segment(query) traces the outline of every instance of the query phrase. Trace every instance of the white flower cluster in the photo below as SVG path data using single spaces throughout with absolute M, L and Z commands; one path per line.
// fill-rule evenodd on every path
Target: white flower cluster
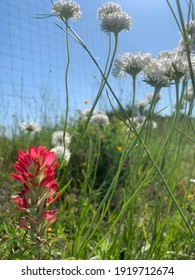
M 187 38 L 189 46 L 189 48 L 191 51 L 193 55 L 195 52 L 195 20 L 192 20 L 187 23 L 186 24 Z M 185 54 L 186 52 L 186 43 L 183 38 L 184 37 L 182 37 L 178 45 L 179 52 L 182 54 Z
M 178 81 L 183 77 L 188 75 L 188 65 L 187 61 L 186 56 L 181 55 L 178 51 L 178 49 L 177 49 L 173 51 L 166 51 L 159 53 L 158 58 L 157 56 L 158 61 L 162 64 L 165 70 L 165 75 L 171 80 Z
M 133 118 L 133 119 L 134 120 L 130 119 L 131 123 L 132 121 L 133 123 L 137 129 L 140 129 L 145 121 L 146 119 L 146 117 L 144 116 L 137 116 Z M 156 122 L 151 120 L 147 122 L 146 126 L 150 126 L 153 130 L 154 129 L 158 127 Z
M 87 119 L 90 113 L 90 110 L 92 109 L 85 109 L 81 111 L 79 111 L 79 115 L 80 119 Z M 92 116 L 98 113 L 94 110 L 92 113 Z
M 70 17 L 73 21 L 80 19 L 81 15 L 82 14 L 80 10 L 80 6 L 77 2 L 73 1 L 61 0 L 57 0 L 59 1 L 54 2 L 52 6 L 52 14 L 57 17 L 66 21 L 67 22 Z
M 70 158 L 71 154 L 69 149 L 69 145 L 71 141 L 71 136 L 66 132 L 64 136 L 64 133 L 61 129 L 60 131 L 56 131 L 52 134 L 52 138 L 51 143 L 54 148 L 51 149 L 52 153 L 53 151 L 54 153 L 58 159 L 64 159 L 66 164 L 67 164 Z
M 64 133 L 61 129 L 60 131 L 55 131 L 52 135 L 52 140 L 51 142 L 52 146 L 55 146 L 53 147 L 61 145 L 64 146 L 65 143 L 65 146 L 69 146 L 70 142 L 71 142 L 71 138 L 69 134 L 70 133 L 65 133 L 65 137 L 64 134 Z
M 21 131 L 26 131 L 31 133 L 32 132 L 37 132 L 41 131 L 42 128 L 41 127 L 38 123 L 32 122 L 23 122 L 19 127 Z
M 54 153 L 59 160 L 64 159 L 66 164 L 68 164 L 71 154 L 69 149 L 67 148 L 64 149 L 64 146 L 61 146 L 59 145 L 51 149 L 51 152 L 55 152 Z
M 181 55 L 178 49 L 172 51 L 164 51 L 159 53 L 158 58 L 153 60 L 150 53 L 143 53 L 139 52 L 135 53 L 125 53 L 117 58 L 115 61 L 112 74 L 115 78 L 119 78 L 123 79 L 128 74 L 134 77 L 139 73 L 142 72 L 144 77 L 144 81 L 153 86 L 161 86 L 159 87 L 169 86 L 172 80 L 179 81 L 183 77 L 188 80 L 190 76 L 186 56 Z M 195 59 L 191 59 L 194 61 L 194 70 L 195 68 Z
M 151 104 L 154 97 L 154 94 L 152 93 L 148 93 L 143 100 L 141 100 L 137 103 L 140 111 L 141 116 L 143 114 L 143 110 Z M 160 100 L 161 96 L 161 94 L 159 91 L 155 98 L 155 103 L 156 103 Z
M 140 51 L 136 53 L 125 53 L 117 58 L 114 63 L 114 65 L 112 73 L 115 78 L 119 78 L 121 79 L 125 78 L 128 74 L 134 77 L 141 72 L 143 76 L 145 82 L 153 86 L 166 87 L 170 85 L 172 80 L 173 82 L 180 81 L 181 77 L 186 80 L 190 79 L 190 75 L 187 57 L 178 48 L 172 51 L 164 51 L 160 52 L 156 59 L 152 58 L 150 53 L 141 53 Z M 195 71 L 195 57 L 191 54 L 191 60 L 194 73 Z
M 191 36 L 194 36 L 195 34 L 195 20 L 191 20 L 190 22 L 186 23 L 186 27 L 188 32 Z
M 98 9 L 97 16 L 101 21 L 101 30 L 105 32 L 105 33 L 109 33 L 113 32 L 114 34 L 119 35 L 117 34 L 123 30 L 126 31 L 128 31 L 130 30 L 131 22 L 131 17 L 126 13 L 123 10 L 118 4 L 111 2 L 106 2 L 108 3 L 104 4 Z
M 100 110 L 101 111 L 96 111 L 94 110 L 90 119 L 90 122 L 94 124 L 98 124 L 102 126 L 110 124 L 109 123 L 109 119 L 105 112 Z M 85 121 L 89 116 L 89 114 L 91 109 L 85 109 L 80 112 L 79 111 L 80 117 L 80 119 L 84 119 Z
M 191 20 L 187 25 L 188 32 L 190 35 L 190 48 L 193 54 L 194 52 L 195 54 L 195 20 Z
M 104 112 L 100 111 L 93 115 L 92 116 L 90 120 L 91 123 L 100 125 L 102 126 L 109 125 L 109 119 L 108 117 Z
M 136 76 L 139 72 L 141 72 L 146 65 L 150 62 L 151 58 L 151 54 L 149 53 L 144 53 L 139 52 L 135 53 L 125 53 L 117 58 L 114 63 L 113 73 L 112 71 L 112 73 L 114 77 L 123 79 L 128 74 L 132 76 Z
M 143 70 L 144 76 L 144 81 L 150 85 L 156 87 L 156 86 L 160 87 L 164 87 L 169 86 L 171 81 L 166 75 L 166 70 L 164 64 L 163 62 L 162 64 L 162 60 L 158 59 L 151 59 L 149 63 L 145 66 Z

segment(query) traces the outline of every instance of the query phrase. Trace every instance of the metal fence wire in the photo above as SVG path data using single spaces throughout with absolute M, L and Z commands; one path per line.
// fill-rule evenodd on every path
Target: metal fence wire
M 65 39 L 65 33 L 54 23 L 61 24 L 59 20 L 53 17 L 38 19 L 38 15 L 42 14 L 51 15 L 51 0 L 27 0 L 23 1 L 17 0 L 1 0 L 0 17 L 0 64 L 1 68 L 0 75 L 0 122 L 2 131 L 8 131 L 17 123 L 24 121 L 34 121 L 39 122 L 43 125 L 53 124 L 61 118 L 65 113 L 65 90 L 64 79 L 67 57 Z M 86 109 L 90 108 L 97 93 L 101 80 L 101 76 L 96 67 L 85 51 L 70 36 L 70 43 L 71 63 L 69 71 L 69 112 L 71 116 L 76 116 L 78 110 Z M 99 23 L 96 17 L 97 8 L 100 3 L 98 1 L 93 4 L 93 12 L 85 6 L 86 12 L 78 22 L 71 22 L 74 29 L 82 38 L 93 54 L 102 68 L 104 68 L 108 51 L 108 37 L 100 31 Z M 116 90 L 119 98 L 120 92 L 124 97 L 126 91 L 124 81 L 122 88 L 119 81 L 117 81 Z M 105 92 L 104 97 L 100 99 L 99 106 L 103 109 L 109 107 L 109 103 Z M 120 45 L 132 50 L 132 46 L 128 46 L 128 42 L 125 34 L 125 39 L 120 39 Z M 127 87 L 129 92 L 130 85 L 128 81 Z M 89 104 L 86 104 L 85 100 L 89 100 Z M 113 77 L 108 78 L 112 81 Z M 89 23 L 93 20 L 93 24 Z

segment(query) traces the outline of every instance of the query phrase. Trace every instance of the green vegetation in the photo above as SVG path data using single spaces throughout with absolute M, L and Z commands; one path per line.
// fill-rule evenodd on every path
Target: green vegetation
M 127 131 L 127 127 L 115 117 L 112 117 L 109 125 L 102 127 L 90 123 L 78 148 L 72 154 L 68 165 L 58 170 L 58 179 L 62 187 L 70 182 L 56 206 L 60 209 L 58 220 L 54 223 L 50 232 L 48 232 L 51 248 L 46 246 L 44 258 L 49 259 L 77 258 L 82 259 L 94 258 L 99 259 L 194 259 L 194 237 L 188 226 L 194 228 L 194 207 L 195 191 L 193 179 L 195 174 L 194 167 L 194 121 L 187 117 L 183 117 L 173 135 L 168 147 L 164 145 L 167 138 L 167 132 L 171 127 L 171 119 L 161 118 L 157 120 L 158 128 L 152 130 L 146 146 L 141 140 L 134 143 L 136 136 L 131 132 Z M 12 164 L 16 161 L 17 149 L 26 149 L 27 135 L 20 135 L 13 140 L 2 139 L 1 152 L 1 197 L 0 216 L 1 246 L 0 259 L 30 259 L 36 256 L 36 248 L 26 248 L 28 241 L 24 241 L 25 230 L 17 227 L 19 215 L 10 197 L 21 190 L 21 184 L 13 182 L 9 175 L 13 171 Z M 49 150 L 51 147 L 51 135 L 54 130 L 45 128 L 35 137 L 31 138 L 31 145 L 45 145 Z M 72 150 L 83 125 L 83 120 L 78 120 L 73 126 L 68 128 L 72 137 L 71 146 Z M 178 205 L 176 205 L 167 188 L 166 183 L 170 189 Z M 179 207 L 188 223 L 187 225 L 177 207 Z M 143 131 L 142 140 L 146 135 L 146 131 Z M 129 148 L 133 146 L 129 153 Z
M 179 1 L 176 2 L 179 15 L 177 21 L 183 36 L 183 45 L 173 52 L 163 53 L 154 61 L 148 54 L 124 55 L 115 60 L 115 77 L 130 75 L 133 81 L 132 98 L 131 106 L 124 108 L 120 103 L 108 82 L 115 56 L 120 30 L 129 30 L 131 22 L 130 17 L 115 4 L 112 8 L 112 15 L 106 18 L 104 5 L 99 12 L 102 30 L 110 34 L 109 39 L 114 36 L 115 42 L 113 53 L 109 47 L 108 58 L 103 72 L 90 52 L 79 37 L 68 24 L 68 19 L 74 16 L 78 20 L 80 16 L 79 8 L 68 10 L 66 17 L 61 14 L 61 4 L 54 6 L 56 14 L 66 26 L 66 31 L 67 63 L 65 81 L 67 110 L 65 116 L 65 123 L 60 124 L 56 127 L 42 127 L 42 130 L 23 125 L 23 131 L 10 138 L 0 135 L 0 165 L 1 169 L 0 186 L 0 259 L 37 259 L 37 248 L 24 228 L 17 226 L 22 211 L 16 210 L 16 206 L 11 197 L 21 191 L 21 183 L 13 180 L 9 175 L 14 172 L 13 165 L 17 159 L 18 150 L 26 150 L 31 146 L 45 146 L 49 151 L 53 148 L 51 142 L 53 132 L 61 130 L 64 134 L 68 132 L 71 137 L 69 148 L 71 154 L 70 159 L 62 160 L 58 159 L 60 163 L 56 173 L 61 197 L 53 203 L 59 210 L 58 218 L 47 232 L 48 240 L 42 243 L 42 259 L 92 259 L 125 260 L 129 259 L 168 260 L 178 260 L 182 259 L 191 260 L 195 258 L 195 234 L 194 230 L 195 220 L 195 171 L 194 166 L 195 122 L 193 115 L 194 98 L 195 94 L 194 73 L 193 32 L 189 33 L 195 26 L 194 17 L 192 0 L 188 2 L 189 9 L 188 24 L 183 24 L 183 18 L 180 10 Z M 69 54 L 68 34 L 71 34 L 95 62 L 102 78 L 96 98 L 90 112 L 81 112 L 79 118 L 68 122 L 68 108 L 69 104 L 68 83 L 69 65 L 71 61 Z M 156 108 L 161 88 L 170 86 L 175 88 L 176 104 L 173 114 L 168 117 L 162 116 Z M 141 70 L 144 74 L 144 81 L 154 88 L 154 94 L 149 97 L 137 106 L 135 102 L 136 92 L 136 81 L 137 75 Z M 119 106 L 115 109 L 110 100 L 111 108 L 109 112 L 94 112 L 105 86 Z M 118 16 L 123 21 L 118 26 Z M 188 94 L 190 82 L 192 95 Z M 177 17 L 167 1 L 174 16 Z

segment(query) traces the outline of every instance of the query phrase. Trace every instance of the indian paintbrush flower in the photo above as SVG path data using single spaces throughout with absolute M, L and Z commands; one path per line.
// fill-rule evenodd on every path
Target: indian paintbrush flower
M 37 147 L 31 146 L 27 152 L 20 150 L 18 152 L 18 160 L 13 166 L 16 172 L 11 174 L 11 177 L 16 180 L 23 184 L 23 188 L 17 195 L 13 197 L 13 200 L 16 204 L 18 209 L 22 214 L 19 221 L 19 226 L 25 229 L 30 232 L 30 235 L 35 243 L 39 239 L 39 243 L 46 233 L 49 226 L 57 219 L 58 209 L 52 210 L 48 209 L 50 204 L 59 198 L 60 195 L 57 191 L 58 186 L 57 179 L 54 179 L 55 174 L 54 170 L 58 167 L 58 163 L 56 161 L 56 157 L 53 152 L 49 152 L 45 147 L 41 146 Z

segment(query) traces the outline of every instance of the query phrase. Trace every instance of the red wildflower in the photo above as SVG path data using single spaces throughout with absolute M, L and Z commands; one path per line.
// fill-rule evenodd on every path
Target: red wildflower
M 11 177 L 21 182 L 25 183 L 30 179 L 36 178 L 37 183 L 41 183 L 39 182 L 44 179 L 47 175 L 51 174 L 55 174 L 52 172 L 58 167 L 58 163 L 56 161 L 56 157 L 53 152 L 49 152 L 45 147 L 41 146 L 37 148 L 33 146 L 29 148 L 29 150 L 25 153 L 24 151 L 20 150 L 18 152 L 18 161 L 17 163 L 13 165 L 17 173 L 15 174 L 11 174 Z
M 48 227 L 56 221 L 57 217 L 58 210 L 47 210 L 49 211 L 45 211 L 41 216 L 45 221 L 45 225 Z
M 55 217 L 58 211 L 56 210 L 49 210 L 45 211 L 44 213 L 42 213 L 41 217 L 45 219 L 51 219 Z
M 17 196 L 13 198 L 14 202 L 16 203 L 20 210 L 25 211 L 30 214 L 28 222 L 32 221 L 32 219 L 38 222 L 40 217 L 44 219 L 44 224 L 48 225 L 53 223 L 56 219 L 56 215 L 59 210 L 47 210 L 47 207 L 54 201 L 59 198 L 60 195 L 57 191 L 58 186 L 57 179 L 54 179 L 55 174 L 54 170 L 57 168 L 58 164 L 56 161 L 56 157 L 53 152 L 49 152 L 45 147 L 41 146 L 37 148 L 32 146 L 26 153 L 20 149 L 18 152 L 18 161 L 13 165 L 16 173 L 11 174 L 11 177 L 22 183 L 23 183 L 24 188 Z M 20 224 L 23 228 L 27 227 L 27 216 L 26 216 L 20 220 Z

